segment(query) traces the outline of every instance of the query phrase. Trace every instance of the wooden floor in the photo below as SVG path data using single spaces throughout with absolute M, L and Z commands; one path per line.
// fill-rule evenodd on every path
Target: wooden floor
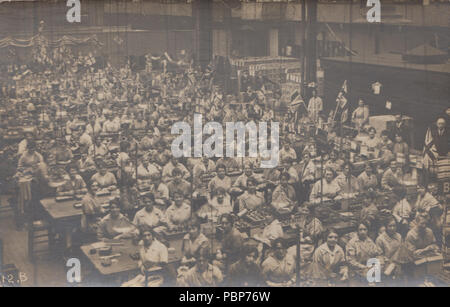
M 19 231 L 16 228 L 12 212 L 8 212 L 0 214 L 0 237 L 3 242 L 3 249 L 4 265 L 9 264 L 14 264 L 22 275 L 26 277 L 26 281 L 22 283 L 22 286 L 67 286 L 66 277 L 66 270 L 63 258 L 51 259 L 50 256 L 44 255 L 33 264 L 28 260 L 27 241 L 27 233 L 25 230 Z M 4 205 L 6 201 L 6 196 L 0 196 L 1 205 Z

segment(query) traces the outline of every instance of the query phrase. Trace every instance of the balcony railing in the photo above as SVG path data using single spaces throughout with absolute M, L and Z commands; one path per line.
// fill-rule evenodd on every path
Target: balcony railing
M 128 14 L 149 15 L 181 16 L 185 16 L 192 17 L 192 4 L 188 1 L 132 1 L 128 2 L 118 1 L 112 1 L 106 2 L 105 0 L 104 7 L 104 12 L 107 14 Z
M 244 20 L 278 20 L 297 21 L 301 21 L 301 4 L 291 1 L 279 1 L 275 2 L 274 1 L 270 2 L 242 2 L 240 10 L 240 18 Z
M 406 24 L 416 26 L 428 26 L 449 27 L 450 3 L 432 2 L 428 5 L 422 5 L 422 3 L 416 3 L 409 1 L 404 1 L 400 4 L 399 1 L 390 1 L 388 2 L 382 1 L 381 8 L 381 22 L 385 24 L 396 24 L 401 25 Z M 366 15 L 369 8 L 359 3 L 353 3 L 337 1 L 333 3 L 322 1 L 318 5 L 318 21 L 330 23 L 367 23 Z
M 381 13 L 382 23 L 403 25 L 408 24 L 418 26 L 432 26 L 449 27 L 450 1 L 432 0 L 383 0 L 381 4 L 382 11 Z M 301 21 L 302 9 L 301 0 L 259 0 L 255 1 L 243 0 L 239 4 L 239 0 L 221 0 L 214 6 L 216 10 L 223 10 L 223 14 L 213 13 L 218 16 L 218 20 L 222 20 L 224 16 L 246 20 L 254 20 L 265 21 L 270 20 Z M 148 15 L 192 16 L 192 3 L 196 0 L 145 0 L 115 1 L 104 2 L 105 14 L 114 13 Z M 365 0 L 318 0 L 318 21 L 330 23 L 367 23 L 366 16 L 368 8 Z

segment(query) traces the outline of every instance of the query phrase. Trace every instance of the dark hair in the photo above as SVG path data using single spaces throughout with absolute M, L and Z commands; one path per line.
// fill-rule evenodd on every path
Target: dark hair
M 364 225 L 368 231 L 370 229 L 370 225 L 368 221 L 366 220 L 362 220 L 357 223 L 357 227 L 356 231 L 358 232 L 359 228 L 360 225 Z
M 36 141 L 32 139 L 31 139 L 27 141 L 27 149 L 36 149 Z
M 223 213 L 225 214 L 220 215 L 218 221 L 219 223 L 223 223 L 223 219 L 227 219 L 227 221 L 229 221 L 233 226 L 234 224 L 234 219 L 233 215 L 232 215 L 228 213 Z
M 201 222 L 197 215 L 193 215 L 187 222 L 187 228 L 193 227 L 197 227 L 200 231 L 201 229 Z
M 150 232 L 154 237 L 155 235 L 155 234 L 154 230 L 150 226 L 146 224 L 143 224 L 138 226 L 139 233 L 141 236 L 146 232 Z
M 277 244 L 280 244 L 282 248 L 285 248 L 285 243 L 283 238 L 278 238 L 273 241 L 271 246 L 273 247 L 271 248 L 275 248 Z
M 352 170 L 353 168 L 353 167 L 352 163 L 351 163 L 347 161 L 348 162 L 346 162 L 342 165 L 342 169 L 345 169 L 346 166 L 349 166 L 349 169 Z
M 288 181 L 291 177 L 290 174 L 286 172 L 283 172 L 280 176 L 280 181 L 284 176 Z
M 389 224 L 390 224 L 393 220 L 397 228 L 397 221 L 393 216 L 389 216 L 385 221 L 384 226 L 387 228 Z
M 118 206 L 116 207 L 120 208 L 120 200 L 117 198 L 113 198 L 115 199 L 110 200 L 110 207 L 113 206 Z
M 68 164 L 65 169 L 67 173 L 70 173 L 70 170 L 75 169 L 78 173 L 78 168 L 73 164 Z
M 97 160 L 96 162 L 96 166 L 99 168 L 107 168 L 107 167 L 106 163 L 102 160 Z
M 335 228 L 331 227 L 327 229 L 326 230 L 323 234 L 323 238 L 325 242 L 326 241 L 328 237 L 331 233 L 336 233 L 339 237 L 339 235 Z
M 179 190 L 175 190 L 172 194 L 172 198 L 175 199 L 177 195 L 178 196 L 182 196 L 180 197 L 184 198 L 184 194 Z
M 375 170 L 374 165 L 373 164 L 369 162 L 370 163 L 366 163 L 364 167 L 365 170 L 368 166 L 372 171 L 373 173 Z
M 148 194 L 144 194 L 142 197 L 143 200 L 149 199 L 153 202 L 155 201 L 155 197 L 153 193 L 146 193 Z
M 224 169 L 226 172 L 226 166 L 224 164 L 220 163 L 220 165 L 219 163 L 216 167 L 217 172 L 219 169 L 220 168 Z
M 328 171 L 330 171 L 333 175 L 333 177 L 336 177 L 336 172 L 330 167 L 326 167 L 324 170 L 324 174 Z
M 255 253 L 256 255 L 258 254 L 258 250 L 257 250 L 256 246 L 248 244 L 245 244 L 241 250 L 241 254 L 243 258 L 244 257 L 251 254 Z
M 172 171 L 172 176 L 181 175 L 182 173 L 181 169 L 176 167 L 176 169 L 175 167 Z
M 389 136 L 389 132 L 386 130 L 382 130 L 381 132 L 381 136 L 386 135 L 384 136 Z
M 220 186 L 216 188 L 216 195 L 219 195 L 226 194 L 226 190 L 222 187 Z
M 253 183 L 255 185 L 257 184 L 257 180 L 253 177 L 249 177 L 247 180 L 247 186 L 251 183 Z

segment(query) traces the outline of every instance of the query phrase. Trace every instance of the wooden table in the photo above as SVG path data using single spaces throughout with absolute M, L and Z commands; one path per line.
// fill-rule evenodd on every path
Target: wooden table
M 56 201 L 54 197 L 49 198 L 45 198 L 40 201 L 42 208 L 46 214 L 46 218 L 53 229 L 55 229 L 56 233 L 60 233 L 62 236 L 65 248 L 69 248 L 68 243 L 72 241 L 72 233 L 73 229 L 81 228 L 81 218 L 83 213 L 82 208 L 75 208 L 73 204 L 81 203 L 81 200 Z M 100 203 L 108 202 L 113 195 L 106 196 L 96 197 Z
M 112 245 L 112 251 L 111 255 L 120 254 L 120 257 L 113 258 L 111 266 L 103 266 L 101 258 L 102 257 L 98 255 L 98 249 L 95 254 L 91 254 L 90 251 L 92 248 L 91 244 L 82 246 L 81 249 L 82 252 L 85 256 L 93 265 L 98 272 L 104 277 L 108 277 L 119 274 L 130 273 L 138 270 L 138 260 L 133 260 L 130 256 L 130 254 L 133 254 L 139 251 L 139 246 L 133 244 L 131 240 L 123 240 L 119 243 L 123 245 Z
M 41 206 L 47 214 L 49 218 L 52 223 L 64 222 L 68 222 L 79 223 L 82 215 L 82 208 L 75 208 L 74 205 L 81 202 L 81 200 L 78 200 L 56 201 L 55 196 L 50 198 L 45 198 L 40 201 Z M 105 203 L 109 201 L 113 195 L 106 196 L 96 197 L 100 203 Z
M 103 282 L 108 281 L 116 284 L 120 284 L 133 278 L 140 272 L 139 263 L 139 259 L 135 260 L 131 258 L 131 255 L 139 252 L 140 246 L 133 244 L 132 240 L 127 239 L 125 240 L 120 240 L 120 245 L 113 244 L 111 255 L 119 254 L 121 255 L 112 259 L 111 265 L 107 266 L 103 266 L 101 256 L 99 256 L 98 251 L 91 255 L 92 244 L 82 246 L 81 250 L 86 259 L 88 260 L 99 274 Z M 175 254 L 169 254 L 168 265 L 173 265 L 181 260 L 181 239 L 170 242 L 170 247 L 175 249 Z M 160 267 L 154 267 L 148 272 L 157 272 L 163 269 Z
M 126 239 L 124 240 L 120 240 L 120 245 L 112 244 L 112 250 L 111 255 L 120 254 L 120 256 L 116 257 L 110 266 L 103 266 L 98 251 L 94 254 L 91 254 L 92 244 L 85 245 L 81 247 L 81 250 L 84 255 L 94 267 L 97 272 L 100 273 L 103 278 L 111 279 L 119 277 L 129 277 L 130 275 L 139 271 L 138 260 L 134 260 L 129 256 L 139 251 L 139 245 L 134 245 L 131 239 Z M 174 264 L 180 261 L 182 257 L 182 243 L 183 237 L 170 239 L 168 248 L 172 248 L 176 251 L 172 254 L 169 254 L 169 258 L 168 260 L 169 264 Z M 213 252 L 216 252 L 220 248 L 221 244 L 214 239 L 213 242 Z M 161 268 L 156 267 L 154 271 L 160 270 Z M 114 240 L 115 244 L 118 240 Z

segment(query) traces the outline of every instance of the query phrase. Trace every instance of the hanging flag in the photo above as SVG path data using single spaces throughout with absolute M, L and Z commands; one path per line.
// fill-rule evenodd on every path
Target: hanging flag
M 349 105 L 347 99 L 342 94 L 342 96 L 338 98 L 338 104 L 339 104 L 338 108 L 341 114 L 340 119 L 341 123 L 343 123 L 347 122 L 349 117 L 348 118 L 349 110 Z
M 386 106 L 385 104 L 386 109 L 391 110 L 392 108 L 392 103 L 390 101 L 386 101 Z
M 373 93 L 376 95 L 379 95 L 381 91 L 382 84 L 377 81 L 378 82 L 376 82 L 371 85 Z
M 345 80 L 341 88 L 341 91 L 346 94 L 348 93 L 348 91 L 347 80 Z
M 300 94 L 299 90 L 295 90 L 291 96 L 291 101 L 290 106 L 297 106 L 301 104 L 305 105 L 304 104 L 304 101 L 301 94 Z M 306 106 L 305 107 L 306 109 Z
M 433 165 L 438 155 L 435 147 L 433 138 L 430 127 L 428 129 L 425 138 L 423 152 L 423 161 L 424 167 L 428 169 L 429 168 Z

